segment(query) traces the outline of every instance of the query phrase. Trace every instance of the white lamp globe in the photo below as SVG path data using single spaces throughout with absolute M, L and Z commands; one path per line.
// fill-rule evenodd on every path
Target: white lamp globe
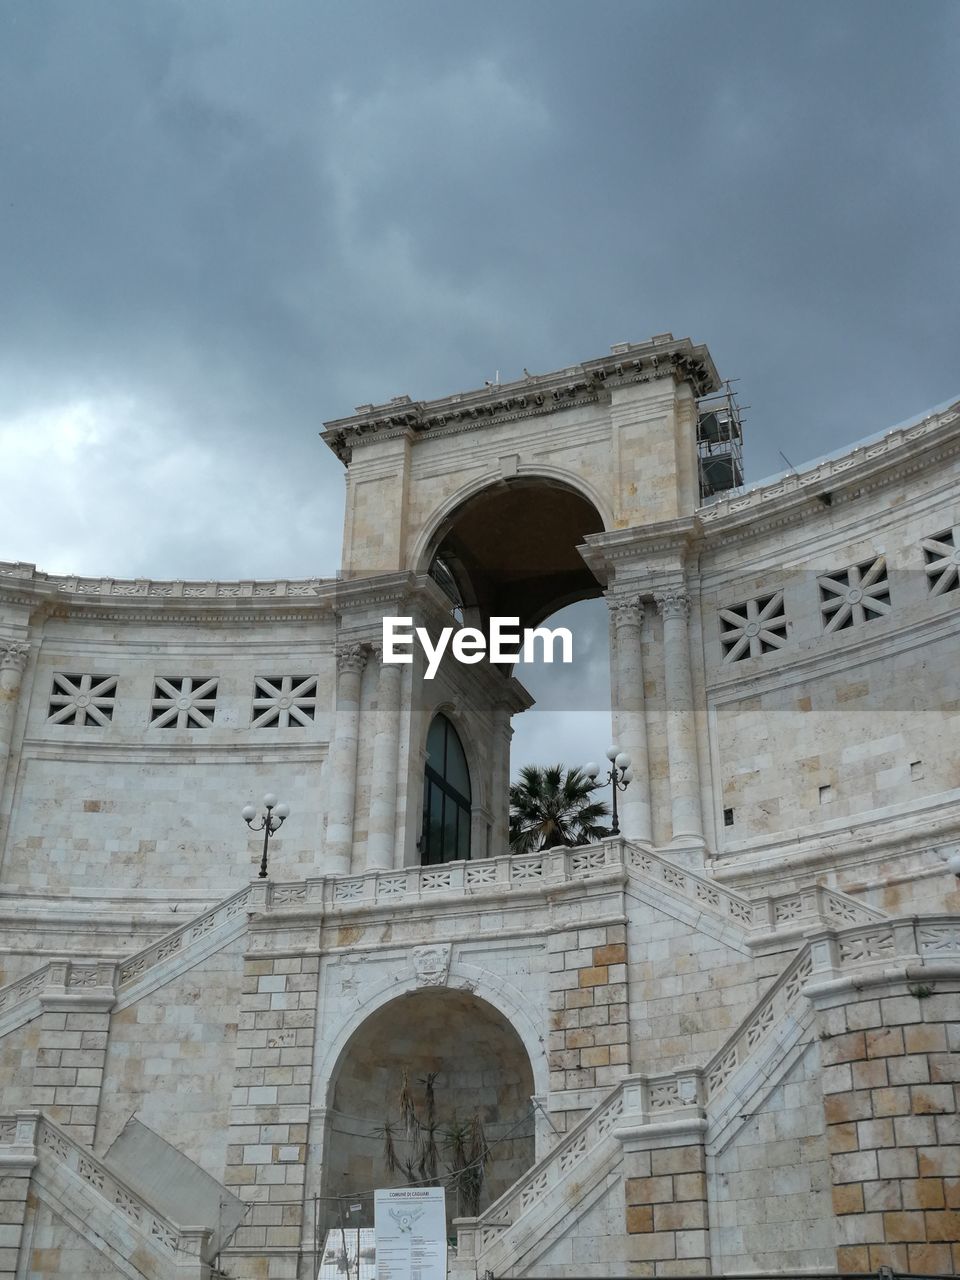
M 256 810 L 254 806 L 248 803 L 241 811 L 241 815 L 245 821 L 250 822 L 256 817 Z
M 632 781 L 634 776 L 632 767 L 628 767 L 623 771 L 622 780 L 625 783 L 629 783 Z
M 955 875 L 960 877 L 960 852 L 953 854 L 948 860 L 947 864 L 950 871 Z
M 613 762 L 616 758 L 620 751 L 619 747 L 615 745 L 611 745 L 606 752 L 607 759 Z
M 264 807 L 268 809 L 273 809 L 277 803 L 277 798 L 275 794 L 271 793 L 267 793 L 263 798 Z
M 290 808 L 286 802 L 282 802 L 276 806 L 274 812 L 279 818 L 284 819 L 289 816 Z
M 583 766 L 583 772 L 585 776 L 591 780 L 595 780 L 600 771 L 599 766 L 596 762 L 590 762 Z
M 631 757 L 626 752 L 621 752 L 616 755 L 614 763 L 619 769 L 625 769 L 629 767 L 631 763 Z

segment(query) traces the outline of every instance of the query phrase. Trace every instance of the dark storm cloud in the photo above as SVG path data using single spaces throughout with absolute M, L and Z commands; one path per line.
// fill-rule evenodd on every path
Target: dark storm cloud
M 400 392 L 426 397 L 600 354 L 613 342 L 668 330 L 705 342 L 750 405 L 746 458 L 752 477 L 837 447 L 958 393 L 956 192 L 960 160 L 953 87 L 960 15 L 956 4 L 806 3 L 419 3 L 13 2 L 0 9 L 0 290 L 0 451 L 22 478 L 2 530 L 6 555 L 76 572 L 238 576 L 333 572 L 342 511 L 341 468 L 315 437 L 322 420 Z

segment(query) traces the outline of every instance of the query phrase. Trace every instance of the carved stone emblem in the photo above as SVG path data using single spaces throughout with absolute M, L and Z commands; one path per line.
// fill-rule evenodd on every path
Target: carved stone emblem
M 444 986 L 448 983 L 451 955 L 451 944 L 433 944 L 414 947 L 411 958 L 418 986 Z

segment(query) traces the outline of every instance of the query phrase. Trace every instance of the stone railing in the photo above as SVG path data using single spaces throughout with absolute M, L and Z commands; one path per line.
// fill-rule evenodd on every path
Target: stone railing
M 94 990 L 114 989 L 116 975 L 116 962 L 100 960 L 58 960 L 50 961 L 42 967 L 0 989 L 0 1036 L 8 1033 L 39 1014 L 41 993 L 54 995 L 77 994 Z
M 190 919 L 173 931 L 164 935 L 122 962 L 119 968 L 119 986 L 121 990 L 143 977 L 150 970 L 228 926 L 234 926 L 245 921 L 247 913 L 265 910 L 268 901 L 269 881 L 248 885 L 204 912 Z
M 755 929 L 773 932 L 786 932 L 790 930 L 804 930 L 819 923 L 833 927 L 870 923 L 887 918 L 886 912 L 862 903 L 845 893 L 818 884 L 795 891 L 758 900 L 753 905 L 753 923 Z
M 753 920 L 754 905 L 747 899 L 720 886 L 713 881 L 699 876 L 657 855 L 645 848 L 630 844 L 625 846 L 627 869 L 651 878 L 665 888 L 688 898 L 699 908 L 708 909 L 744 928 L 749 928 Z
M 952 408 L 944 412 L 931 415 L 918 424 L 890 431 L 880 439 L 868 442 L 837 458 L 826 459 L 801 472 L 787 474 L 748 491 L 733 493 L 697 510 L 699 519 L 707 524 L 726 516 L 748 511 L 772 499 L 834 484 L 849 478 L 848 473 L 892 454 L 957 421 L 960 417 L 960 411 Z
M 889 977 L 902 969 L 935 967 L 940 961 L 955 966 L 960 960 L 960 920 L 956 915 L 939 914 L 920 917 L 888 919 L 866 926 L 850 927 L 836 931 L 826 931 L 810 938 L 812 962 L 811 984 L 815 985 L 833 978 L 842 979 L 852 971 L 854 976 L 865 976 L 871 969 Z
M 272 885 L 267 900 L 269 907 L 315 904 L 329 909 L 369 906 L 415 900 L 432 900 L 442 895 L 494 894 L 555 888 L 559 885 L 609 873 L 630 873 L 650 878 L 669 892 L 688 898 L 699 910 L 707 910 L 745 929 L 751 926 L 754 916 L 754 903 L 682 868 L 648 850 L 618 839 L 610 839 L 594 845 L 546 850 L 534 854 L 502 856 L 489 859 L 377 871 Z
M 565 1135 L 558 1145 L 532 1167 L 497 1200 L 476 1219 L 466 1220 L 458 1230 L 458 1258 L 478 1258 L 501 1241 L 506 1230 L 542 1200 L 550 1190 L 581 1165 L 586 1154 L 611 1135 L 623 1109 L 623 1088 L 619 1085 Z
M 0 562 L 0 578 L 30 583 L 42 589 L 91 597 L 138 598 L 186 600 L 193 599 L 237 599 L 316 598 L 323 587 L 331 583 L 334 579 L 278 580 L 263 581 L 247 580 L 230 582 L 210 581 L 157 581 L 146 579 L 126 580 L 54 575 L 38 572 L 33 564 Z
M 672 1072 L 628 1075 L 549 1152 L 476 1219 L 464 1220 L 458 1229 L 458 1257 L 489 1262 L 485 1255 L 504 1241 L 507 1230 L 538 1205 L 583 1162 L 591 1150 L 608 1137 L 692 1116 L 704 1118 L 716 1108 L 722 1109 L 721 1096 L 734 1077 L 750 1071 L 752 1060 L 778 1050 L 777 1033 L 792 1019 L 796 1025 L 807 1008 L 805 989 L 846 969 L 859 973 L 872 966 L 887 970 L 892 959 L 934 967 L 939 960 L 960 964 L 960 923 L 955 916 L 945 916 L 875 921 L 868 925 L 826 930 L 808 940 L 721 1048 L 701 1067 L 682 1068 Z
M 194 1260 L 198 1263 L 207 1251 L 213 1232 L 207 1227 L 181 1227 L 157 1211 L 116 1175 L 86 1147 L 76 1141 L 60 1127 L 39 1112 L 19 1112 L 14 1115 L 0 1116 L 0 1155 L 6 1147 L 16 1155 L 32 1150 L 41 1170 L 49 1161 L 72 1174 L 104 1201 L 104 1212 L 118 1214 L 136 1234 L 173 1259 L 178 1269 Z

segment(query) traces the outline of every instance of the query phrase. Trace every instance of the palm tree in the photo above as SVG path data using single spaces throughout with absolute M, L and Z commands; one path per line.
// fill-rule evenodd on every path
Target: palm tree
M 510 786 L 510 844 L 512 853 L 523 853 L 560 846 L 570 847 L 600 839 L 609 834 L 609 829 L 597 822 L 609 813 L 606 804 L 592 800 L 593 782 L 578 769 L 566 769 L 560 764 L 544 767 L 529 765 L 520 770 L 520 781 Z

